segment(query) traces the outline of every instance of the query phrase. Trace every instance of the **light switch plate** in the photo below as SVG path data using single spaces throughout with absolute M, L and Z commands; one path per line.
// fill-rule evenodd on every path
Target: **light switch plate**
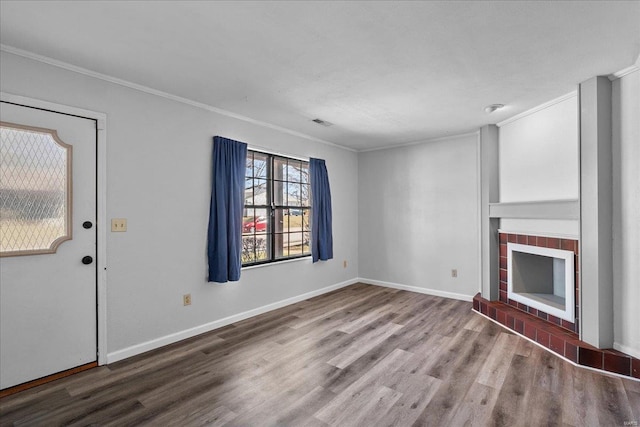
M 127 220 L 124 218 L 113 218 L 111 221 L 111 231 L 114 232 L 126 232 L 127 230 Z

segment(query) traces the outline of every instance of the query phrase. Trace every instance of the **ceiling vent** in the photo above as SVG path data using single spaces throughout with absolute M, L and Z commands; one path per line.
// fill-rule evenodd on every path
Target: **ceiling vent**
M 320 125 L 327 127 L 329 127 L 333 125 L 334 124 L 329 122 L 318 118 L 316 118 L 312 120 L 312 121 Z

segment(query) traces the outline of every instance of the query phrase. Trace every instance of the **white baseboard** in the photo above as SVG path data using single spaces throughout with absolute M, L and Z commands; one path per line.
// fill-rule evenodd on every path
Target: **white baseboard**
M 387 282 L 365 278 L 358 278 L 358 281 L 362 283 L 381 286 L 391 288 L 409 291 L 419 293 L 454 299 L 471 302 L 473 300 L 473 296 L 455 293 L 432 289 Z
M 359 279 L 355 278 L 343 282 L 283 300 L 250 310 L 208 323 L 138 344 L 119 350 L 107 354 L 106 363 L 112 363 L 164 346 L 211 331 L 230 324 L 277 309 L 320 295 L 357 283 Z
M 614 349 L 624 353 L 638 359 L 640 359 L 640 351 L 631 347 L 615 342 L 614 341 L 613 346 Z

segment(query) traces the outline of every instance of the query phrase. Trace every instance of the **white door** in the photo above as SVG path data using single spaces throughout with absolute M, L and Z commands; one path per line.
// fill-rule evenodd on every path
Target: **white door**
M 1 102 L 0 115 L 2 136 L 0 166 L 0 390 L 86 364 L 97 361 L 96 257 L 96 124 L 94 120 Z

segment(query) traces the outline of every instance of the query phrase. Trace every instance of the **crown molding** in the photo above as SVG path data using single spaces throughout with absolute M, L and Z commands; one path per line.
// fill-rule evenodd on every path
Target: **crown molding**
M 578 93 L 576 90 L 535 107 L 504 120 L 496 124 L 496 126 L 501 127 L 505 125 L 513 122 L 540 111 L 560 103 L 569 99 L 577 97 Z
M 445 141 L 463 138 L 473 136 L 478 136 L 480 131 L 476 131 L 434 138 L 404 143 L 384 146 L 367 149 L 362 149 L 358 150 L 359 153 L 376 151 L 400 148 L 430 143 L 440 142 Z
M 627 75 L 640 70 L 640 66 L 636 64 L 629 67 L 623 69 L 617 72 L 610 74 L 608 77 L 610 81 L 614 81 L 619 79 Z
M 0 44 L 0 51 L 12 54 L 80 74 L 149 94 L 208 111 L 255 125 L 270 129 L 316 142 L 351 152 L 357 152 L 357 150 L 286 128 L 261 121 L 213 106 L 175 95 L 149 87 L 111 76 L 81 67 L 58 60 L 4 44 Z

